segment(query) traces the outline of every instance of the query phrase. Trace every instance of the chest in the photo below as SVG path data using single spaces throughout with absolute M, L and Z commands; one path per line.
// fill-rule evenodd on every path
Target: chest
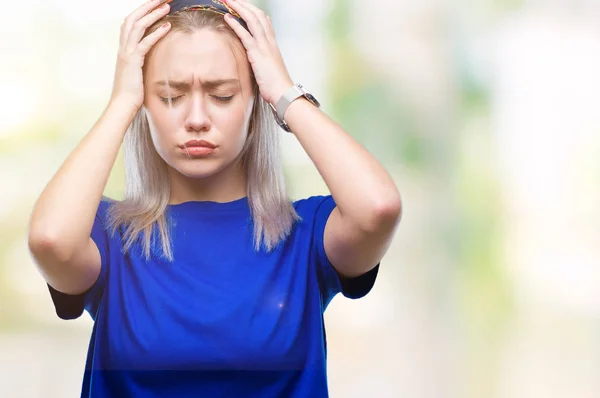
M 321 333 L 321 317 L 318 290 L 307 258 L 297 250 L 283 248 L 271 254 L 257 254 L 249 250 L 234 250 L 225 246 L 206 249 L 201 245 L 185 250 L 185 256 L 172 263 L 124 260 L 119 266 L 111 268 L 105 299 L 104 319 L 108 326 L 106 330 L 107 358 L 113 367 L 139 369 L 236 369 L 269 370 L 284 367 L 301 367 L 312 347 L 319 347 Z

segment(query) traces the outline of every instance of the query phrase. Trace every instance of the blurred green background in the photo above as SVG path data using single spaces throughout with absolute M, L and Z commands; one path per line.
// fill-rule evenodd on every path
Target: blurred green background
M 600 397 L 600 211 L 600 135 L 600 3 L 596 1 L 435 1 L 264 0 L 256 3 L 272 16 L 282 52 L 294 79 L 308 87 L 323 103 L 323 109 L 376 156 L 392 174 L 404 199 L 404 218 L 372 293 L 355 302 L 338 296 L 326 312 L 331 397 L 516 397 Z M 27 250 L 27 223 L 34 201 L 59 166 L 100 115 L 110 95 L 120 23 L 139 4 L 135 1 L 107 1 L 97 4 L 34 0 L 6 4 L 1 43 L 0 181 L 0 397 L 67 397 L 79 394 L 91 324 L 89 315 L 68 323 L 57 319 L 44 283 Z M 328 192 L 324 182 L 293 136 L 282 134 L 289 190 L 294 199 Z M 105 194 L 119 200 L 123 194 L 123 163 L 119 156 Z

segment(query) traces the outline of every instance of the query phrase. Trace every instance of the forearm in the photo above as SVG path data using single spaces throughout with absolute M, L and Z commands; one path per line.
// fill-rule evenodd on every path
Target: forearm
M 371 230 L 381 227 L 381 223 L 389 219 L 395 223 L 401 212 L 400 195 L 391 177 L 380 163 L 350 135 L 320 110 L 303 98 L 293 102 L 286 112 L 285 119 L 302 146 L 315 165 L 328 187 L 343 217 L 366 229 Z
M 105 110 L 94 126 L 71 153 L 44 189 L 34 207 L 31 218 L 29 235 L 30 245 L 50 249 L 60 257 L 69 257 L 77 248 L 86 243 L 89 238 L 97 209 L 126 131 L 135 114 L 128 108 L 120 106 L 117 102 L 112 102 Z

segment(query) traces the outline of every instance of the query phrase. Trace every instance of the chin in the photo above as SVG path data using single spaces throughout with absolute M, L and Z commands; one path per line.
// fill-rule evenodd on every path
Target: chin
M 202 179 L 207 178 L 213 176 L 217 174 L 221 171 L 221 167 L 218 167 L 215 163 L 211 162 L 202 161 L 194 160 L 196 161 L 181 162 L 185 164 L 177 164 L 174 169 L 182 175 L 189 178 L 198 179 Z
M 219 160 L 215 159 L 195 159 L 191 160 L 187 159 L 177 159 L 177 161 L 169 163 L 169 166 L 180 174 L 188 178 L 199 179 L 209 178 L 218 174 L 226 168 L 226 165 Z

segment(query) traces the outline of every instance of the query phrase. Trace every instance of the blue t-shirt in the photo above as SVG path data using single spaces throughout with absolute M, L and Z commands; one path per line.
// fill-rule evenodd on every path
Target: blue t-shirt
M 105 226 L 109 200 L 100 203 L 91 236 L 99 249 L 102 261 L 101 273 L 95 285 L 82 296 L 68 296 L 49 287 L 57 313 L 63 319 L 77 318 L 86 310 L 94 320 L 81 397 L 327 397 L 326 342 L 323 313 L 332 298 L 339 293 L 354 299 L 367 295 L 374 284 L 379 267 L 356 279 L 342 281 L 326 257 L 323 242 L 325 224 L 335 205 L 332 196 L 319 196 L 293 202 L 301 220 L 295 224 L 289 237 L 272 252 L 255 252 L 253 244 L 253 225 L 247 198 L 227 203 L 205 202 L 188 202 L 167 207 L 167 216 L 171 226 L 174 262 L 169 263 L 160 256 L 160 244 L 154 244 L 152 260 L 146 261 L 138 242 L 123 255 L 123 227 L 111 237 Z

